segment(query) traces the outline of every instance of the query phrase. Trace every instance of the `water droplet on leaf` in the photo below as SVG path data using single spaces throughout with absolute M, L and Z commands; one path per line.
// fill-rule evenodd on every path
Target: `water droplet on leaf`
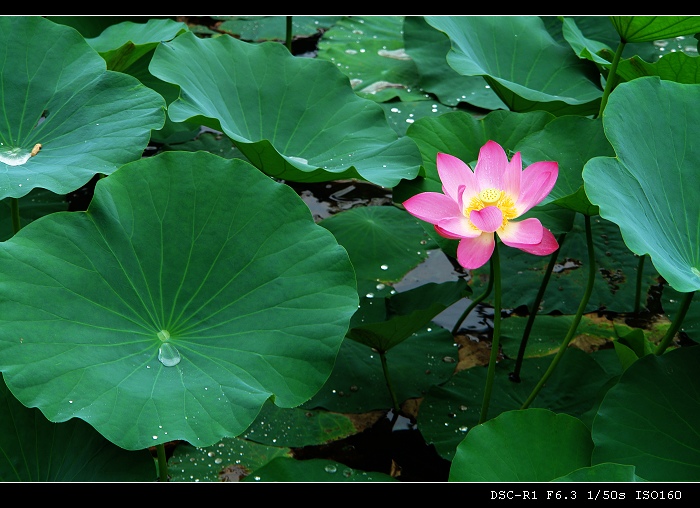
M 178 350 L 171 343 L 164 342 L 159 349 L 158 359 L 164 366 L 168 367 L 177 365 L 181 361 L 181 357 Z

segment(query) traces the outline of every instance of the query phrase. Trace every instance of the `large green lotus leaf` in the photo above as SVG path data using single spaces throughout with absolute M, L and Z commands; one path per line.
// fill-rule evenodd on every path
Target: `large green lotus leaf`
M 425 117 L 435 117 L 447 112 L 456 111 L 457 108 L 444 105 L 440 103 L 431 101 L 420 101 L 402 102 L 390 101 L 392 102 L 380 103 L 385 112 L 389 124 L 399 136 L 405 136 L 408 128 L 418 119 Z
M 407 136 L 414 140 L 421 153 L 423 172 L 419 178 L 401 181 L 394 189 L 394 201 L 401 202 L 420 192 L 442 192 L 442 186 L 437 170 L 436 161 L 437 153 L 442 152 L 458 157 L 473 168 L 478 157 L 480 148 L 489 140 L 497 141 L 509 154 L 517 143 L 530 134 L 540 130 L 555 117 L 549 113 L 541 111 L 525 113 L 516 113 L 505 111 L 494 111 L 479 119 L 468 113 L 461 111 L 456 111 L 443 114 L 437 117 L 420 118 L 407 129 Z
M 371 297 L 386 294 L 390 291 L 389 285 L 399 281 L 411 270 L 427 258 L 428 254 L 426 247 L 429 241 L 426 232 L 416 219 L 405 211 L 392 206 L 363 206 L 346 210 L 322 220 L 319 224 L 333 233 L 338 243 L 346 249 L 355 269 L 359 294 Z
M 579 116 L 568 115 L 555 119 L 547 124 L 539 131 L 532 133 L 517 144 L 513 150 L 521 152 L 524 168 L 537 161 L 557 161 L 559 169 L 556 184 L 548 196 L 543 200 L 542 204 L 552 203 L 586 215 L 598 215 L 598 208 L 590 203 L 583 189 L 584 183 L 582 176 L 583 166 L 594 156 L 614 156 L 614 151 L 605 136 L 602 121 Z
M 104 60 L 85 41 L 75 29 L 49 21 L 39 16 L 2 16 L 0 20 L 0 57 L 2 61 L 0 105 L 5 120 L 0 127 L 0 168 L 4 169 L 0 178 L 0 198 L 24 196 L 35 187 L 47 189 L 57 194 L 67 194 L 84 185 L 97 173 L 110 174 L 122 165 L 140 158 L 149 141 L 151 130 L 162 127 L 165 120 L 165 102 L 161 96 L 128 75 L 106 70 Z M 34 157 L 30 154 L 38 143 L 42 148 Z
M 448 481 L 473 482 L 544 482 L 551 481 L 578 469 L 591 465 L 591 453 L 593 446 L 588 428 L 578 419 L 566 414 L 558 414 L 546 409 L 531 408 L 523 410 L 508 411 L 471 429 L 457 448 L 450 470 Z
M 11 394 L 0 375 L 0 482 L 79 482 L 100 481 L 104 482 L 155 481 L 157 474 L 154 459 L 149 450 L 127 451 L 112 444 L 82 420 L 75 418 L 63 423 L 53 423 L 47 420 L 38 409 L 25 407 Z
M 286 457 L 279 457 L 269 462 L 241 480 L 245 482 L 313 482 L 317 483 L 324 482 L 342 483 L 367 482 L 396 482 L 394 478 L 384 473 L 373 471 L 365 471 L 354 469 L 343 464 L 332 460 L 315 458 L 314 459 L 298 460 Z
M 340 413 L 363 413 L 375 410 L 384 410 L 393 407 L 392 398 L 387 387 L 379 353 L 360 343 L 347 338 L 343 343 L 337 358 L 332 374 L 322 389 L 303 406 L 312 409 L 321 408 Z M 452 333 L 433 323 L 416 332 L 385 354 L 389 375 L 399 403 L 409 399 L 423 396 L 431 386 L 446 382 L 453 373 L 458 354 Z
M 187 24 L 169 19 L 149 19 L 144 23 L 136 23 L 128 21 L 107 27 L 98 37 L 85 39 L 105 60 L 108 68 L 115 71 L 124 72 L 139 59 L 156 48 L 160 42 L 172 39 L 188 29 Z
M 345 251 L 327 230 L 315 224 L 305 203 L 287 186 L 277 183 L 244 161 L 224 159 L 204 152 L 168 152 L 128 164 L 96 185 L 94 197 L 87 212 L 58 212 L 32 222 L 0 247 L 0 368 L 10 389 L 26 407 L 39 407 L 50 420 L 60 422 L 75 417 L 85 420 L 111 441 L 129 450 L 180 439 L 201 447 L 245 431 L 269 397 L 282 407 L 294 407 L 309 399 L 326 382 L 358 301 L 352 266 Z
M 697 227 L 700 211 L 700 146 L 690 141 L 700 134 L 700 109 L 696 107 L 700 92 L 700 85 L 681 84 L 648 77 L 621 84 L 611 94 L 603 116 L 605 133 L 616 152 L 616 157 L 595 157 L 586 164 L 583 171 L 586 192 L 591 202 L 599 206 L 601 216 L 617 224 L 628 248 L 638 255 L 649 254 L 653 265 L 672 287 L 681 292 L 700 290 L 700 232 Z
M 588 61 L 579 59 L 568 45 L 558 43 L 548 33 L 541 19 L 536 16 L 425 16 L 426 21 L 432 26 L 448 35 L 453 45 L 447 56 L 448 64 L 459 73 L 466 76 L 483 76 L 504 103 L 513 111 L 545 110 L 557 115 L 573 114 L 588 115 L 598 113 L 602 91 L 599 85 L 599 73 L 595 65 Z
M 488 85 L 482 76 L 463 76 L 448 65 L 446 58 L 451 46 L 449 38 L 443 33 L 427 24 L 423 16 L 406 16 L 403 25 L 403 38 L 406 51 L 413 60 L 419 72 L 419 84 L 422 89 L 436 96 L 444 104 L 455 106 L 462 102 L 488 110 L 509 109 Z
M 251 44 L 229 37 L 202 39 L 187 31 L 170 42 L 162 43 L 156 50 L 149 68 L 156 77 L 182 87 L 180 98 L 168 107 L 169 118 L 177 122 L 192 119 L 227 134 L 254 165 L 271 176 L 292 181 L 315 182 L 349 178 L 361 178 L 384 187 L 393 187 L 403 178 L 412 179 L 417 175 L 420 165 L 420 156 L 412 140 L 398 136 L 388 124 L 381 106 L 354 93 L 346 76 L 329 61 L 293 57 L 282 44 L 274 42 Z
M 398 99 L 402 101 L 424 101 L 428 98 L 418 86 L 418 72 L 412 59 L 406 52 L 403 41 L 402 32 L 404 16 L 365 16 L 365 17 L 345 17 L 323 34 L 319 41 L 317 58 L 334 63 L 350 80 L 353 88 L 358 96 L 378 102 L 383 102 Z
M 427 442 L 433 444 L 442 457 L 451 460 L 460 441 L 479 423 L 487 371 L 486 367 L 476 366 L 458 372 L 445 383 L 431 387 L 425 396 L 418 415 L 418 427 Z M 609 380 L 620 371 L 607 372 L 601 364 L 601 358 L 616 356 L 612 350 L 606 350 L 590 354 L 571 346 L 565 353 L 547 383 L 532 403 L 530 407 L 539 407 L 581 418 L 599 401 L 599 394 Z M 511 381 L 509 375 L 515 369 L 515 360 L 508 358 L 498 361 L 488 411 L 488 418 L 494 418 L 504 412 L 520 408 L 551 364 L 553 355 L 545 357 L 529 358 L 523 360 L 519 383 Z
M 697 373 L 700 360 L 700 346 L 675 348 L 660 356 L 650 355 L 644 356 L 624 371 L 617 384 L 609 390 L 602 401 L 592 425 L 592 437 L 595 444 L 592 457 L 592 464 L 612 462 L 636 466 L 636 473 L 650 481 L 697 481 L 700 477 L 700 439 L 696 424 L 700 415 L 700 383 Z
M 610 20 L 620 36 L 621 40 L 626 43 L 631 43 L 646 42 L 677 37 L 685 35 L 690 35 L 700 31 L 700 17 L 696 16 L 611 16 Z

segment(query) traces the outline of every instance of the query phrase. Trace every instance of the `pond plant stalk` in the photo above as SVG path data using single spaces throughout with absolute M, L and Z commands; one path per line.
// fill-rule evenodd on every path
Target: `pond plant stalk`
M 575 334 L 589 300 L 594 286 L 595 278 L 597 272 L 595 263 L 594 248 L 592 237 L 590 215 L 584 215 L 585 223 L 585 229 L 588 257 L 588 263 L 589 267 L 587 284 L 578 308 L 567 334 L 563 340 L 555 356 L 552 360 L 549 366 L 528 397 L 521 407 L 521 409 L 525 409 L 529 407 L 554 371 L 556 367 L 566 351 Z
M 662 355 L 672 342 L 682 323 L 693 299 L 695 291 L 684 292 L 679 309 L 677 314 L 674 318 L 669 328 L 657 346 L 654 352 L 655 355 Z
M 500 346 L 501 310 L 502 306 L 501 299 L 501 273 L 498 252 L 498 241 L 495 241 L 493 254 L 491 258 L 491 264 L 492 274 L 494 281 L 494 317 L 493 330 L 490 355 L 479 422 L 477 423 L 484 423 L 487 419 L 488 410 L 495 374 L 495 369 L 498 358 Z
M 452 330 L 452 334 L 453 336 L 457 335 L 464 320 L 468 317 L 475 307 L 481 303 L 491 292 L 493 287 L 493 280 L 494 276 L 493 271 L 493 258 L 490 262 L 490 271 L 487 286 L 483 292 L 480 295 L 473 299 L 457 320 Z
M 560 247 L 551 254 L 549 262 L 547 266 L 536 297 L 529 312 L 528 319 L 522 336 L 518 354 L 513 372 L 509 373 L 509 379 L 514 382 L 521 382 L 520 374 L 527 344 L 536 317 L 542 300 L 558 257 L 562 245 L 566 237 L 566 233 L 563 233 L 558 236 L 557 241 Z
M 159 482 L 165 482 L 169 481 L 168 472 L 167 459 L 165 450 L 164 443 L 160 443 L 155 446 L 157 452 L 158 464 Z
M 386 358 L 386 352 L 377 350 L 378 354 L 379 354 L 383 372 L 385 378 L 386 384 L 391 396 L 394 410 L 394 414 L 398 416 L 400 412 L 400 405 L 391 381 L 389 373 L 388 366 Z

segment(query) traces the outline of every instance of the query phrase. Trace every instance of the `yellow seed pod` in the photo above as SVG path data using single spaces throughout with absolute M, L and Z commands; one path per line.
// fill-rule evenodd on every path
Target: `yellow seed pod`
M 494 188 L 488 188 L 480 191 L 479 198 L 484 204 L 489 205 L 498 202 L 502 195 L 502 191 Z

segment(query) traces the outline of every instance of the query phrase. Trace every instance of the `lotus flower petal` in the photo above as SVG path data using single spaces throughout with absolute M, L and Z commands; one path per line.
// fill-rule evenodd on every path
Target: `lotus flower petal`
M 450 197 L 457 203 L 462 193 L 459 190 L 460 186 L 464 186 L 470 195 L 478 194 L 479 191 L 474 174 L 468 165 L 458 158 L 448 154 L 442 153 L 437 153 L 437 170 L 443 185 L 443 192 Z
M 407 211 L 416 217 L 424 221 L 432 224 L 436 224 L 443 219 L 451 217 L 459 217 L 463 215 L 456 201 L 444 194 L 432 192 L 424 192 L 411 197 L 402 204 Z
M 524 170 L 521 176 L 521 180 L 522 184 L 519 197 L 516 203 L 516 208 L 519 216 L 523 214 L 542 201 L 549 193 L 555 185 L 558 174 L 558 163 L 550 161 L 543 161 L 533 163 Z
M 520 152 L 516 152 L 513 156 L 506 169 L 503 176 L 503 189 L 506 193 L 509 196 L 517 198 L 520 194 L 522 173 L 522 158 Z
M 542 256 L 551 254 L 559 248 L 559 245 L 556 239 L 548 229 L 544 228 L 542 230 L 542 240 L 536 244 L 506 244 L 512 247 L 514 247 L 531 254 Z
M 471 238 L 480 235 L 483 228 L 476 229 L 466 217 L 461 216 L 441 220 L 436 226 L 439 228 L 439 232 L 445 233 L 450 235 L 454 238 Z M 495 209 L 500 213 L 497 208 Z
M 521 248 L 521 245 L 527 245 L 531 246 L 540 243 L 542 239 L 544 229 L 540 221 L 536 218 L 529 218 L 519 222 L 510 221 L 503 229 L 498 232 L 500 238 L 504 244 L 512 247 Z
M 483 190 L 489 188 L 503 188 L 502 182 L 504 169 L 508 166 L 508 158 L 503 148 L 497 143 L 493 141 L 488 141 L 480 150 L 478 160 L 474 172 L 479 186 L 479 190 Z
M 480 210 L 473 210 L 470 214 L 470 220 L 476 227 L 485 232 L 492 233 L 501 227 L 503 222 L 503 212 L 496 206 L 489 206 Z
M 467 269 L 472 270 L 479 268 L 485 264 L 490 258 L 493 253 L 495 246 L 494 234 L 483 233 L 477 237 L 462 239 L 458 245 L 457 250 L 457 258 L 460 265 Z

